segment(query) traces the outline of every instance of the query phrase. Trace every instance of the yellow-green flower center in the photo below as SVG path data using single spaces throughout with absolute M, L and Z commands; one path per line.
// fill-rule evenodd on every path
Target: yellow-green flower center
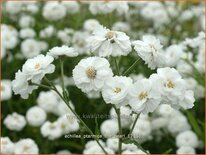
M 88 67 L 86 70 L 86 74 L 88 78 L 93 79 L 96 77 L 96 72 L 95 68 L 91 66 L 92 67 Z
M 143 99 L 147 98 L 148 94 L 147 92 L 143 91 L 141 93 L 140 92 L 138 96 L 139 100 L 143 100 Z

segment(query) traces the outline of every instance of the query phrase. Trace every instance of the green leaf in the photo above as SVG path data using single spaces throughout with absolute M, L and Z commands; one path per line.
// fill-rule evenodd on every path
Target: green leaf
M 172 152 L 174 150 L 171 148 L 167 150 L 163 153 L 161 154 L 168 154 Z
M 189 121 L 192 126 L 192 127 L 197 135 L 198 135 L 198 137 L 204 141 L 204 134 L 200 128 L 198 124 L 198 123 L 195 118 L 191 112 L 192 111 L 186 111 L 187 116 Z

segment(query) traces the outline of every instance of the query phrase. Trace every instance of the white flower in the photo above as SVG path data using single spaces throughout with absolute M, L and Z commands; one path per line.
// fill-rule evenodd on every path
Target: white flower
M 24 57 L 27 58 L 31 58 L 35 56 L 36 56 L 41 53 L 42 50 L 40 46 L 40 42 L 32 38 L 27 38 L 29 39 L 25 39 L 21 44 L 21 51 Z
M 187 131 L 185 131 L 178 134 L 176 138 L 176 145 L 179 147 L 185 146 L 189 146 L 194 148 L 198 147 L 198 140 L 197 136 L 193 131 L 189 130 Z
M 59 30 L 57 33 L 57 38 L 61 40 L 65 45 L 69 45 L 70 44 L 72 39 L 72 35 L 74 34 L 74 30 L 69 28 L 64 28 L 63 30 Z
M 9 25 L 1 24 L 1 46 L 3 46 L 3 48 L 8 49 L 14 49 L 17 45 L 19 40 L 18 38 L 18 34 L 17 30 L 13 27 Z
M 42 125 L 45 121 L 46 120 L 46 116 L 47 116 L 45 111 L 41 108 L 37 106 L 33 106 L 35 107 L 32 107 L 28 110 L 26 114 L 26 118 L 28 122 L 31 126 L 37 127 Z
M 104 86 L 102 90 L 102 95 L 105 102 L 108 103 L 114 104 L 118 107 L 128 104 L 127 96 L 131 86 L 132 86 L 132 79 L 127 77 L 121 76 L 116 76 L 107 79 Z
M 106 120 L 101 124 L 100 129 L 101 132 L 104 137 L 111 138 L 117 134 L 119 130 L 118 127 L 117 121 L 112 119 L 108 119 L 110 120 Z
M 1 48 L 1 52 L 0 59 L 2 59 L 6 56 L 7 52 L 5 48 L 4 48 L 2 44 Z
M 153 112 L 157 107 L 160 103 L 161 100 L 160 95 L 155 89 L 157 89 L 153 87 L 152 81 L 149 79 L 144 79 L 137 81 L 132 87 L 129 94 L 129 104 L 135 112 L 139 113 L 141 112 L 144 114 L 146 114 L 150 112 Z
M 76 117 L 74 116 L 76 115 L 70 114 L 66 114 L 64 115 L 60 117 L 59 117 L 57 121 L 59 125 L 62 129 L 63 134 L 67 134 L 71 132 L 75 132 L 79 130 L 79 124 Z
M 67 10 L 67 13 L 72 14 L 78 13 L 80 9 L 79 3 L 75 1 L 62 1 L 61 4 L 65 6 Z
M 186 87 L 186 82 L 182 78 L 176 69 L 167 67 L 165 68 L 161 68 L 157 69 L 157 75 L 153 74 L 152 76 L 151 74 L 151 79 L 156 82 L 157 92 L 159 88 L 159 90 L 162 95 L 163 100 L 161 101 L 164 103 L 170 104 L 172 107 L 178 109 L 182 107 L 184 109 L 188 109 L 193 107 L 195 99 L 194 98 L 194 94 L 191 90 L 187 90 Z
M 196 153 L 194 148 L 189 146 L 183 146 L 179 148 L 178 149 L 176 152 L 176 154 L 196 154 Z
M 132 134 L 133 137 L 138 140 L 138 142 L 142 143 L 143 142 L 144 142 L 149 139 L 150 139 L 151 131 L 152 131 L 151 126 L 151 124 L 148 120 L 144 119 L 138 119 L 133 131 Z
M 52 91 L 41 91 L 37 99 L 37 104 L 44 110 L 49 113 L 52 113 L 58 116 L 60 116 L 70 113 L 70 114 L 72 113 L 68 106 L 67 106 L 57 94 L 56 92 Z M 62 90 L 60 86 L 57 85 L 56 87 L 62 95 Z M 69 104 L 72 109 L 74 109 L 74 107 L 72 103 L 70 102 Z
M 120 109 L 121 122 L 121 126 L 124 128 L 129 128 L 133 120 L 131 115 L 132 111 L 131 108 L 130 108 L 127 106 L 121 106 Z M 118 117 L 117 119 L 117 115 L 114 108 L 113 107 L 110 111 L 110 117 L 111 119 L 115 119 L 117 122 Z
M 121 31 L 127 33 L 130 31 L 130 25 L 128 23 L 124 22 L 118 22 L 114 23 L 114 25 L 112 26 L 112 30 L 119 31 Z
M 160 43 L 159 39 L 151 35 L 146 35 L 144 36 L 143 37 L 143 41 L 139 40 L 133 42 L 134 48 L 136 52 L 137 50 L 138 55 L 143 59 L 148 66 L 149 68 L 154 69 L 158 67 L 161 67 L 165 62 L 165 60 L 162 52 L 161 51 L 162 45 Z
M 118 151 L 118 142 L 119 142 L 118 138 L 108 138 L 106 142 L 107 146 L 111 149 L 115 151 L 115 152 Z
M 168 122 L 168 119 L 164 117 L 160 117 L 153 119 L 151 122 L 152 130 L 160 130 L 161 128 L 165 128 Z
M 23 115 L 17 114 L 19 113 L 14 112 L 14 113 L 7 115 L 8 116 L 4 119 L 3 123 L 9 130 L 16 131 L 20 131 L 25 127 L 26 123 L 26 121 Z
M 66 8 L 62 3 L 58 2 L 48 2 L 44 5 L 43 10 L 43 17 L 49 21 L 56 21 L 61 19 L 65 17 L 66 16 L 66 12 L 67 12 Z
M 104 58 L 94 57 L 89 57 L 85 59 L 82 59 L 78 64 L 73 70 L 73 78 L 76 86 L 82 90 L 84 92 L 97 91 L 101 90 L 104 85 L 105 81 L 113 75 L 109 62 Z
M 84 149 L 83 154 L 105 154 L 101 148 L 97 143 L 96 141 L 91 141 L 87 142 L 85 146 L 85 151 Z M 111 149 L 107 147 L 106 147 L 104 142 L 100 140 L 100 144 L 101 144 L 108 154 L 114 154 L 114 151 Z
M 6 3 L 6 4 L 5 8 L 6 6 L 6 11 L 10 14 L 14 15 L 19 13 L 21 11 L 22 7 L 22 3 L 21 2 L 9 1 L 7 2 Z
M 36 31 L 35 33 L 34 29 L 28 28 L 23 28 L 25 29 L 21 29 L 19 33 L 19 34 L 22 39 L 29 38 L 34 38 L 36 35 Z
M 56 153 L 57 154 L 73 154 L 68 150 L 61 150 Z
M 168 123 L 167 127 L 168 131 L 174 135 L 178 134 L 179 133 L 190 129 L 191 128 L 186 118 L 183 114 L 175 112 L 175 113 L 171 115 L 169 121 L 168 119 Z
M 87 149 L 91 148 L 91 147 L 96 145 L 99 146 L 95 140 L 92 140 L 88 141 L 85 145 L 85 149 Z M 105 142 L 103 142 L 100 138 L 99 143 L 104 147 L 106 147 Z
M 170 105 L 166 104 L 163 104 L 159 105 L 159 106 L 156 110 L 155 112 L 162 117 L 168 117 L 174 113 L 175 109 L 173 109 Z
M 89 53 L 87 47 L 87 43 L 85 39 L 86 38 L 90 37 L 89 36 L 89 33 L 85 31 L 76 31 L 73 35 L 73 37 L 71 41 L 73 46 L 79 54 L 87 54 Z
M 9 80 L 1 80 L 1 90 L 0 88 L 1 92 L 1 101 L 8 100 L 12 97 L 12 96 L 11 81 Z
M 101 93 L 98 91 L 92 91 L 86 94 L 89 99 L 96 99 L 101 97 Z
M 87 41 L 88 41 L 88 45 L 90 49 L 91 52 L 95 52 L 98 53 L 99 56 L 104 57 L 112 55 L 113 56 L 121 56 L 121 55 L 125 56 L 129 54 L 130 51 L 131 53 L 131 45 L 130 38 L 123 32 L 116 31 L 112 31 L 102 26 L 100 26 L 93 32 L 93 36 L 89 37 Z
M 60 101 L 57 95 L 58 94 L 54 94 L 56 93 L 52 91 L 44 91 L 40 92 L 38 97 L 37 100 L 37 104 L 43 109 L 47 112 L 52 112 L 56 111 L 56 109 Z
M 19 70 L 18 71 L 15 75 L 15 80 L 12 81 L 12 90 L 13 90 L 15 94 L 20 94 L 21 98 L 26 99 L 30 96 L 28 95 L 31 94 L 33 90 L 37 89 L 37 86 L 30 86 L 27 79 L 30 77 L 28 75 L 24 73 Z
M 120 13 L 120 15 L 128 12 L 129 8 L 128 4 L 126 3 L 128 2 L 117 2 L 106 1 L 102 2 L 91 2 L 89 8 L 89 9 L 91 12 L 91 13 L 95 15 L 96 14 L 107 14 L 112 12 L 116 10 L 119 15 Z
M 165 9 L 162 3 L 158 1 L 159 2 L 154 2 L 146 3 L 146 5 L 141 9 L 140 13 L 145 19 L 152 20 L 154 24 L 155 27 L 162 26 L 164 24 L 168 23 L 170 21 L 166 10 Z M 167 7 L 166 9 L 168 9 Z M 175 12 L 174 10 L 173 12 Z
M 133 151 L 129 150 L 125 150 L 121 153 L 124 154 L 147 154 L 139 149 L 138 149 Z
M 169 67 L 173 67 L 177 65 L 181 57 L 183 52 L 182 47 L 179 46 L 181 45 L 172 45 L 170 46 L 166 49 L 165 58 L 167 60 L 165 65 Z
M 100 26 L 100 24 L 98 20 L 94 19 L 87 19 L 84 23 L 84 25 L 83 26 L 86 31 L 93 32 L 96 28 Z
M 33 82 L 37 82 L 41 80 L 45 75 L 45 74 L 49 74 L 54 72 L 55 67 L 52 63 L 54 59 L 52 56 L 46 55 L 47 56 L 41 55 L 39 55 L 35 57 L 27 60 L 23 66 L 22 68 L 22 72 L 29 75 L 30 76 L 28 80 L 31 80 Z
M 50 25 L 40 31 L 39 34 L 40 38 L 49 38 L 53 36 L 55 32 L 55 30 L 54 26 Z
M 1 152 L 0 153 L 3 154 L 13 154 L 14 152 L 14 143 L 8 138 L 10 137 L 1 137 Z
M 48 121 L 46 122 L 41 126 L 40 130 L 43 137 L 47 137 L 49 140 L 53 140 L 58 138 L 61 137 L 62 133 L 62 129 L 58 122 L 54 122 L 52 123 Z
M 35 22 L 35 20 L 32 16 L 28 15 L 22 15 L 19 20 L 19 25 L 21 28 L 25 28 L 29 27 L 34 26 Z
M 96 14 L 103 14 L 112 13 L 110 12 L 114 11 L 115 7 L 114 3 L 110 2 L 91 2 L 89 8 L 90 12 L 95 15 Z
M 78 54 L 75 50 L 74 48 L 63 45 L 64 46 L 58 47 L 54 47 L 51 49 L 49 51 L 48 55 L 50 55 L 55 58 L 59 58 L 57 57 L 62 56 L 74 57 L 78 56 Z
M 27 138 L 28 139 L 23 139 L 19 141 L 15 144 L 14 154 L 38 154 L 39 152 L 38 146 L 37 145 L 34 141 L 34 140 Z

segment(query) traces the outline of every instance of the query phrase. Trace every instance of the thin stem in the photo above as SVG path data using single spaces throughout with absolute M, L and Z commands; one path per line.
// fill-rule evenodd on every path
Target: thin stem
M 139 117 L 139 115 L 138 113 L 135 119 L 131 129 L 129 133 L 129 135 L 131 135 L 133 131 Z
M 115 65 L 116 69 L 117 75 L 121 75 L 120 74 L 118 63 L 116 58 L 114 58 Z
M 57 89 L 55 91 L 59 96 L 67 105 L 72 112 L 82 124 L 87 130 L 91 135 L 94 135 L 94 134 L 91 130 L 84 122 L 79 116 L 71 107 L 69 104 L 69 101 L 66 100 Z M 94 140 L 95 139 L 97 143 L 101 148 L 105 154 L 108 154 L 99 141 L 99 140 L 95 135 Z
M 114 105 L 114 108 L 116 112 L 118 120 L 119 132 L 119 138 L 118 149 L 118 153 L 121 154 L 122 152 L 122 136 L 121 138 L 122 134 L 121 120 L 120 109 L 117 109 Z
M 53 86 L 51 87 L 41 84 L 33 83 L 30 84 L 34 85 L 44 88 L 51 90 L 54 90 L 65 103 L 69 108 L 72 112 L 83 125 L 91 135 L 95 135 L 94 134 L 91 130 L 84 122 L 79 116 L 71 107 L 69 104 L 69 101 L 65 99 L 62 95 L 57 89 L 53 83 L 51 82 L 45 77 L 46 78 L 44 78 L 47 83 L 49 83 L 50 86 Z M 100 140 L 96 137 L 93 139 L 95 139 L 97 143 L 101 148 L 105 154 L 108 154 L 99 141 Z
M 29 84 L 40 87 L 51 90 L 51 89 L 54 90 L 53 88 L 46 85 L 34 83 L 32 82 Z
M 60 58 L 60 62 L 61 72 L 61 81 L 63 93 L 63 95 L 65 91 L 64 78 L 64 64 L 63 59 Z
M 123 75 L 127 75 L 136 65 L 137 63 L 140 59 L 139 57 L 127 70 L 123 73 Z

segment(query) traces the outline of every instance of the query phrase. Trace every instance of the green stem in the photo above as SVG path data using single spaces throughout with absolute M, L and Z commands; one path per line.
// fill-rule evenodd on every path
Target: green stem
M 118 150 L 118 154 L 121 154 L 122 152 L 122 136 L 121 138 L 122 134 L 121 120 L 120 109 L 117 109 L 114 105 L 114 108 L 116 112 L 118 120 L 119 132 L 119 137 Z
M 54 90 L 65 103 L 69 108 L 72 112 L 82 124 L 87 130 L 91 135 L 95 135 L 94 134 L 91 130 L 84 122 L 79 116 L 71 107 L 69 104 L 69 101 L 62 96 L 62 95 L 57 89 L 53 83 L 49 81 L 45 76 L 44 78 L 45 80 L 51 87 L 45 85 L 34 83 L 30 83 L 33 85 L 34 85 L 45 88 L 50 90 Z M 105 154 L 108 154 L 99 141 L 99 138 L 95 137 L 93 138 L 95 139 L 97 143 L 101 148 Z
M 129 133 L 129 135 L 131 135 L 133 131 L 139 117 L 139 115 L 138 113 L 135 119 L 131 129 Z
M 139 57 L 127 70 L 123 73 L 123 75 L 127 75 L 136 65 L 137 63 L 140 59 Z
M 53 88 L 46 85 L 34 83 L 32 82 L 30 82 L 30 84 L 36 86 L 40 87 L 51 90 L 51 89 L 54 90 Z
M 60 58 L 60 62 L 61 74 L 61 81 L 63 93 L 64 95 L 65 90 L 64 77 L 64 63 L 63 59 Z
M 116 58 L 114 56 L 114 59 L 116 70 L 118 77 L 120 74 L 118 63 Z

